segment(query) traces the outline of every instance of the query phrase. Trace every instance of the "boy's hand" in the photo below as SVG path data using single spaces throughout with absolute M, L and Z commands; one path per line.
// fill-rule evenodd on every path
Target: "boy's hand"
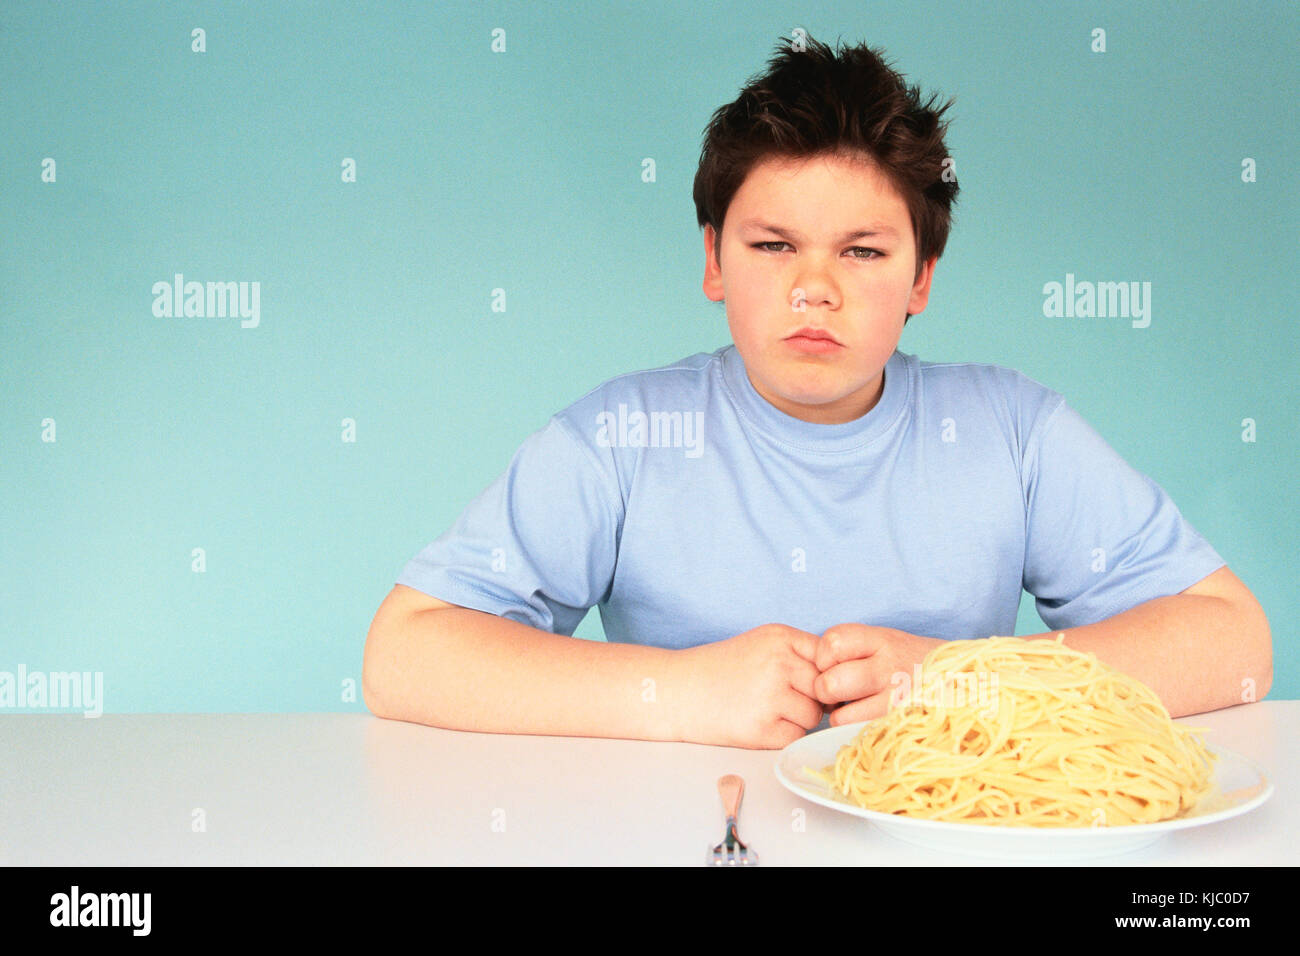
M 896 629 L 851 623 L 830 627 L 818 641 L 815 663 L 820 673 L 814 684 L 816 698 L 827 705 L 845 704 L 830 711 L 830 725 L 835 726 L 881 717 L 887 712 L 891 694 L 897 685 L 892 679 L 894 674 L 903 673 L 911 681 L 914 665 L 919 665 L 933 648 L 946 642 L 939 639 L 920 636 Z
M 759 749 L 779 749 L 798 739 L 820 722 L 824 711 L 812 688 L 819 672 L 815 664 L 818 636 L 783 624 L 766 624 L 728 639 L 687 649 L 681 652 L 686 665 L 683 671 L 688 688 L 679 737 L 685 741 Z

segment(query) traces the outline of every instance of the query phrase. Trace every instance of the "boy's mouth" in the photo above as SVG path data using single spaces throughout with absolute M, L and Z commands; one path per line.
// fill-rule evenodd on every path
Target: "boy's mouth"
M 807 354 L 824 354 L 836 351 L 844 347 L 825 329 L 815 329 L 808 326 L 797 331 L 783 340 L 788 345 L 795 350 Z

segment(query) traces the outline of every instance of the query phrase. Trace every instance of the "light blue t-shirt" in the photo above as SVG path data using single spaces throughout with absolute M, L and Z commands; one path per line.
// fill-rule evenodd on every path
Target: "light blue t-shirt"
M 755 392 L 734 345 L 659 368 L 621 375 L 592 390 L 523 442 L 504 473 L 468 505 L 454 525 L 406 564 L 396 582 L 446 601 L 570 636 L 591 606 L 599 606 L 607 639 L 678 649 L 728 638 L 766 623 L 782 623 L 816 634 L 845 621 L 884 626 L 936 638 L 967 639 L 1014 634 L 1022 588 L 1035 595 L 1040 615 L 1052 630 L 1087 624 L 1191 586 L 1225 563 L 1155 482 L 1132 468 L 1057 393 L 1008 368 L 970 363 L 928 363 L 896 350 L 886 364 L 882 397 L 864 417 L 840 425 L 811 424 L 783 413 Z

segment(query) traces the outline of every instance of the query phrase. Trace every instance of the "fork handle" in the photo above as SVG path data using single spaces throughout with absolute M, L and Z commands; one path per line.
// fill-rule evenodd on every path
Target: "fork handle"
M 727 818 L 737 818 L 744 790 L 744 781 L 739 775 L 730 774 L 719 778 L 717 786 Z

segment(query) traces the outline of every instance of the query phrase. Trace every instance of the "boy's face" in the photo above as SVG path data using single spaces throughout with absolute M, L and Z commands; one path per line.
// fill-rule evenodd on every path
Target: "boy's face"
M 915 240 L 907 207 L 899 194 L 868 160 L 821 157 L 807 160 L 769 159 L 756 164 L 733 198 L 722 227 L 721 264 L 714 254 L 714 229 L 705 225 L 706 267 L 703 289 L 710 300 L 725 302 L 730 331 L 755 390 L 772 405 L 791 416 L 814 423 L 839 424 L 862 417 L 880 400 L 885 364 L 896 349 L 907 314 L 919 314 L 927 304 L 934 259 L 917 273 Z M 826 332 L 835 343 L 814 343 L 795 334 L 806 327 Z M 874 234 L 848 238 L 861 230 Z

